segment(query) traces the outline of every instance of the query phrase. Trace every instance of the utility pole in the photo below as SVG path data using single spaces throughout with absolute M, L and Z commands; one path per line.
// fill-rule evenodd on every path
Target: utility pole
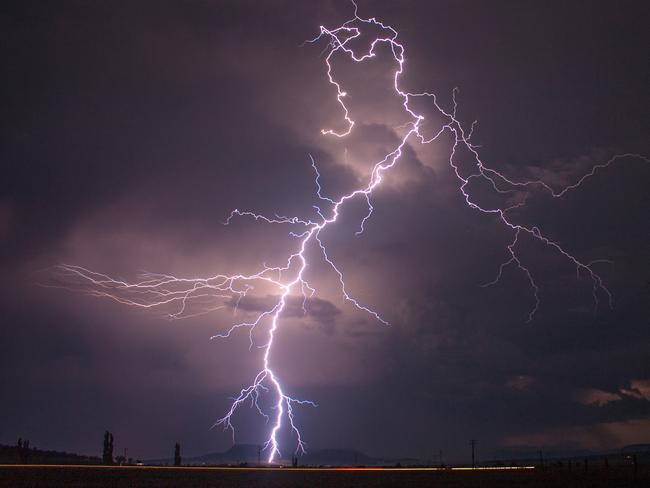
M 439 466 L 442 467 L 443 467 L 443 456 L 442 449 L 440 449 L 439 452 Z
M 474 439 L 472 439 L 470 440 L 472 452 L 472 469 L 476 468 L 475 459 L 475 446 L 477 441 Z
M 258 465 L 261 465 L 261 445 L 258 445 Z

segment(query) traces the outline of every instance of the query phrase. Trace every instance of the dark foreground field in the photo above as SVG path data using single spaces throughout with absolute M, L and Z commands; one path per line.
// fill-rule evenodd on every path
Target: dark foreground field
M 120 467 L 30 466 L 0 466 L 0 486 L 5 487 L 222 487 L 270 488 L 319 487 L 418 487 L 422 486 L 441 487 L 537 487 L 541 488 L 568 487 L 646 487 L 650 485 L 647 473 L 639 473 L 636 481 L 631 470 L 604 470 L 587 473 L 562 470 L 492 471 L 445 471 L 407 470 L 345 470 L 271 469 L 261 470 L 245 469 Z

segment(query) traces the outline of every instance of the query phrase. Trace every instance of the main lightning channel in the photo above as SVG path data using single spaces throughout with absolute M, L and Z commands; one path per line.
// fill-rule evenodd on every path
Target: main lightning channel
M 399 81 L 405 66 L 405 48 L 398 40 L 398 31 L 374 18 L 361 18 L 354 0 L 354 17 L 332 30 L 321 26 L 319 36 L 307 42 L 314 43 L 326 38 L 328 45 L 325 59 L 327 78 L 336 91 L 336 99 L 342 110 L 347 129 L 340 131 L 324 129 L 322 134 L 342 138 L 352 133 L 355 123 L 345 102 L 346 92 L 335 77 L 332 61 L 337 54 L 346 55 L 354 62 L 361 63 L 375 57 L 378 45 L 387 45 L 397 67 L 393 74 L 394 89 L 411 121 L 404 126 L 408 128 L 396 147 L 373 166 L 366 185 L 336 199 L 323 196 L 319 173 L 315 160 L 310 156 L 312 167 L 315 173 L 316 194 L 321 204 L 314 207 L 316 215 L 313 220 L 276 215 L 268 216 L 251 211 L 233 210 L 226 220 L 227 225 L 234 217 L 249 217 L 268 224 L 293 226 L 299 229 L 290 233 L 298 242 L 296 251 L 288 257 L 284 266 L 264 266 L 254 274 L 218 275 L 206 278 L 180 278 L 165 274 L 145 274 L 139 282 L 130 283 L 75 265 L 65 264 L 58 267 L 59 272 L 68 279 L 72 278 L 83 284 L 86 294 L 112 299 L 122 304 L 143 308 L 160 308 L 174 310 L 167 315 L 174 319 L 197 316 L 227 307 L 236 308 L 257 283 L 274 286 L 280 292 L 275 302 L 252 320 L 236 323 L 224 332 L 214 335 L 212 339 L 224 339 L 240 329 L 248 329 L 250 348 L 257 347 L 263 349 L 263 364 L 253 381 L 235 396 L 226 414 L 215 423 L 235 434 L 233 417 L 240 407 L 249 404 L 272 425 L 263 449 L 268 451 L 267 462 L 272 463 L 282 455 L 278 440 L 285 417 L 296 440 L 294 454 L 305 453 L 305 444 L 295 421 L 293 408 L 297 405 L 317 406 L 314 402 L 293 398 L 286 393 L 272 365 L 272 353 L 282 315 L 290 304 L 294 290 L 302 296 L 302 308 L 307 314 L 307 305 L 316 292 L 305 277 L 308 266 L 307 250 L 312 246 L 320 251 L 323 259 L 337 275 L 343 297 L 360 311 L 367 313 L 383 324 L 389 323 L 375 311 L 359 301 L 348 291 L 343 274 L 329 255 L 321 237 L 326 229 L 336 223 L 344 204 L 360 197 L 367 203 L 367 212 L 361 221 L 358 233 L 362 233 L 373 212 L 371 197 L 375 189 L 381 184 L 383 175 L 398 163 L 409 140 L 413 139 L 428 145 L 448 132 L 454 137 L 448 163 L 459 181 L 459 189 L 468 207 L 493 216 L 514 234 L 507 247 L 508 259 L 499 265 L 496 278 L 483 286 L 494 285 L 499 281 L 506 266 L 515 266 L 522 272 L 531 287 L 533 303 L 527 318 L 532 320 L 540 305 L 539 288 L 531 272 L 522 262 L 517 252 L 520 237 L 527 235 L 552 249 L 574 265 L 579 274 L 582 270 L 592 281 L 592 290 L 595 307 L 599 302 L 599 296 L 605 296 L 611 307 L 612 295 L 593 267 L 595 262 L 583 262 L 547 236 L 537 227 L 513 222 L 509 212 L 525 205 L 528 192 L 538 187 L 557 199 L 578 187 L 588 178 L 622 158 L 639 158 L 650 163 L 648 158 L 638 154 L 621 154 L 593 168 L 573 184 L 556 191 L 542 180 L 514 181 L 484 164 L 475 145 L 471 143 L 475 122 L 467 130 L 457 118 L 456 89 L 452 93 L 453 107 L 451 111 L 442 109 L 434 93 L 426 92 L 412 93 L 401 88 Z M 527 192 L 522 201 L 503 208 L 485 208 L 472 199 L 467 186 L 474 180 L 484 180 L 499 194 Z M 446 122 L 430 138 L 424 135 L 422 129 L 423 115 L 416 113 L 410 102 L 416 99 L 428 99 Z M 379 28 L 384 35 L 373 39 L 367 51 L 359 52 L 351 47 L 352 42 L 362 35 L 362 27 Z M 469 175 L 462 175 L 457 158 L 459 148 L 466 148 L 472 156 L 474 169 Z M 256 344 L 253 333 L 266 321 L 270 322 L 264 344 Z M 265 394 L 275 394 L 271 412 L 266 411 L 260 398 Z

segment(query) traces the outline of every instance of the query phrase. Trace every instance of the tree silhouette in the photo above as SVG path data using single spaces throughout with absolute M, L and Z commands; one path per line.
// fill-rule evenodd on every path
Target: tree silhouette
M 174 466 L 181 466 L 181 460 L 182 462 L 180 445 L 177 441 L 175 444 L 174 461 Z
M 17 451 L 18 461 L 21 463 L 25 462 L 29 454 L 29 440 L 24 440 L 21 438 L 19 438 L 17 444 Z
M 108 454 L 109 464 L 112 464 L 113 462 L 113 435 L 114 434 L 110 433 L 109 444 L 109 449 Z
M 113 465 L 113 434 L 108 431 L 105 431 L 104 438 L 103 449 L 103 453 L 102 458 L 103 464 L 109 465 Z
M 108 459 L 108 452 L 109 436 L 109 432 L 105 430 L 103 445 L 103 449 L 102 460 L 103 464 L 108 464 L 107 457 Z

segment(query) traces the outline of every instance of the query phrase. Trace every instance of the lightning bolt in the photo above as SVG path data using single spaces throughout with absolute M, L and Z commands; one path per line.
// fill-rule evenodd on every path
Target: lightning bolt
M 218 275 L 205 278 L 181 278 L 165 274 L 144 274 L 138 282 L 120 281 L 77 265 L 62 264 L 57 271 L 68 280 L 82 286 L 86 294 L 112 299 L 119 303 L 140 308 L 171 310 L 168 317 L 176 319 L 210 313 L 221 308 L 230 307 L 235 309 L 256 284 L 270 285 L 280 292 L 273 303 L 252 320 L 236 323 L 212 339 L 226 339 L 240 329 L 248 329 L 250 348 L 257 347 L 264 351 L 261 368 L 252 381 L 235 396 L 228 411 L 215 424 L 231 431 L 234 439 L 233 415 L 245 404 L 254 407 L 271 425 L 264 448 L 268 453 L 267 459 L 270 464 L 281 456 L 278 436 L 284 427 L 292 432 L 296 440 L 295 453 L 305 453 L 305 444 L 295 421 L 294 406 L 316 406 L 314 402 L 293 398 L 287 394 L 272 366 L 273 347 L 283 314 L 296 293 L 302 296 L 302 307 L 305 312 L 316 291 L 307 281 L 308 249 L 316 249 L 338 277 L 343 297 L 355 307 L 383 324 L 389 325 L 379 314 L 358 300 L 349 292 L 342 272 L 328 254 L 322 239 L 324 232 L 336 222 L 346 203 L 361 198 L 367 206 L 367 212 L 361 221 L 358 234 L 362 233 L 373 213 L 372 196 L 385 174 L 399 162 L 405 147 L 411 140 L 428 145 L 445 134 L 451 134 L 453 141 L 448 162 L 458 180 L 460 192 L 469 207 L 482 213 L 495 216 L 501 224 L 512 231 L 512 239 L 507 246 L 507 258 L 498 268 L 495 279 L 482 286 L 490 286 L 498 283 L 506 266 L 514 266 L 520 270 L 529 283 L 533 302 L 526 320 L 531 321 L 540 306 L 539 288 L 532 273 L 522 262 L 517 250 L 520 239 L 525 235 L 544 244 L 574 265 L 578 274 L 583 272 L 591 279 L 594 305 L 603 297 L 612 305 L 612 295 L 592 266 L 597 262 L 584 262 L 543 233 L 538 227 L 516 223 L 510 215 L 513 210 L 523 207 L 530 192 L 538 188 L 557 199 L 580 187 L 584 181 L 621 159 L 637 158 L 650 162 L 644 155 L 628 153 L 615 156 L 608 161 L 594 166 L 574 183 L 557 190 L 541 180 L 515 181 L 483 163 L 476 146 L 471 142 L 476 121 L 468 128 L 457 119 L 457 88 L 452 91 L 452 110 L 446 110 L 440 105 L 435 94 L 428 92 L 411 92 L 401 87 L 400 80 L 405 68 L 405 48 L 398 40 L 398 31 L 376 19 L 359 17 L 357 4 L 353 1 L 354 17 L 335 28 L 320 27 L 320 34 L 307 43 L 315 43 L 323 39 L 327 41 L 325 61 L 327 76 L 336 93 L 336 101 L 340 105 L 347 128 L 341 132 L 331 129 L 322 130 L 323 135 L 344 138 L 353 131 L 355 123 L 345 102 L 346 92 L 334 76 L 333 59 L 343 55 L 359 64 L 376 56 L 378 46 L 387 45 L 396 66 L 393 76 L 393 87 L 410 121 L 402 127 L 405 131 L 398 145 L 374 165 L 365 185 L 337 199 L 324 196 L 316 161 L 310 156 L 319 204 L 313 207 L 313 220 L 277 215 L 269 216 L 250 211 L 233 210 L 224 224 L 237 217 L 248 217 L 267 224 L 292 226 L 290 234 L 296 241 L 296 248 L 281 266 L 264 265 L 254 274 Z M 467 187 L 474 181 L 486 181 L 496 193 L 504 195 L 516 193 L 525 195 L 519 201 L 508 206 L 488 208 L 474 201 Z M 428 101 L 445 122 L 428 138 L 421 127 L 425 118 L 411 107 L 411 102 L 419 98 Z M 371 41 L 367 50 L 362 52 L 352 47 L 352 41 L 360 37 L 368 26 L 383 33 Z M 458 151 L 463 147 L 471 156 L 473 170 L 466 175 L 459 167 Z M 257 345 L 253 332 L 264 324 L 268 327 L 265 342 Z M 265 394 L 274 399 L 270 410 L 264 408 L 261 399 Z

